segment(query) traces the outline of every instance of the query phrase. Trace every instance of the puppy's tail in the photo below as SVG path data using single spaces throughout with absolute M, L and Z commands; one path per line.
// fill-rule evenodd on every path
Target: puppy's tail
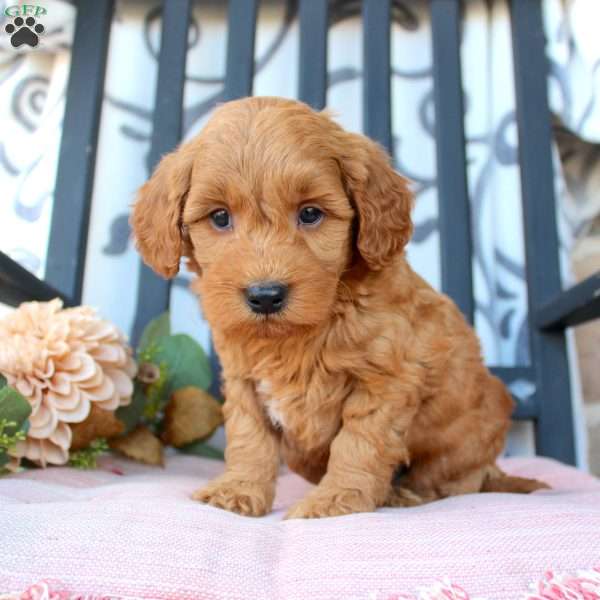
M 508 475 L 495 465 L 489 468 L 480 491 L 485 492 L 515 493 L 526 494 L 542 489 L 550 489 L 550 486 L 543 482 L 538 480 Z

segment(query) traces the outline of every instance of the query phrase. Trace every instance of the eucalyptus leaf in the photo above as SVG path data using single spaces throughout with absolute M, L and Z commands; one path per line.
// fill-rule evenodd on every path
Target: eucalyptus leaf
M 134 390 L 130 404 L 125 406 L 119 407 L 116 412 L 116 416 L 125 426 L 125 433 L 128 433 L 138 425 L 144 412 L 146 400 L 142 384 L 136 380 L 134 384 Z
M 170 335 L 170 315 L 168 310 L 149 322 L 142 333 L 138 347 L 140 351 L 144 351 L 151 345 L 156 342 L 161 338 Z
M 0 373 L 0 389 L 6 386 L 7 385 L 7 381 L 5 377 Z
M 184 333 L 160 338 L 157 342 L 157 348 L 153 354 L 153 358 L 156 364 L 166 363 L 168 370 L 168 395 L 176 390 L 189 386 L 194 386 L 205 390 L 211 385 L 212 375 L 209 361 L 202 347 L 192 338 Z
M 4 433 L 11 435 L 20 430 L 32 411 L 30 404 L 19 392 L 8 386 L 6 386 L 0 389 L 0 420 L 17 423 L 15 427 L 9 427 L 4 430 Z
M 10 458 L 8 454 L 4 451 L 0 450 L 0 470 L 9 462 Z
M 224 460 L 224 456 L 223 451 L 201 441 L 199 442 L 195 442 L 179 448 L 180 451 L 187 454 L 209 458 L 219 460 Z

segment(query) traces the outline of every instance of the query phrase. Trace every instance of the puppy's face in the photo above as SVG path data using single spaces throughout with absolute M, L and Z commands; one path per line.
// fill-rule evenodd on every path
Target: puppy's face
M 169 278 L 176 274 L 182 253 L 188 256 L 199 277 L 196 287 L 201 295 L 205 315 L 212 327 L 233 335 L 242 330 L 261 336 L 286 335 L 296 328 L 310 328 L 325 322 L 330 316 L 344 271 L 358 259 L 372 269 L 381 269 L 404 247 L 411 231 L 410 215 L 411 199 L 404 180 L 392 170 L 384 153 L 367 138 L 345 132 L 327 117 L 297 102 L 268 98 L 253 98 L 222 105 L 198 137 L 164 158 L 149 182 L 141 189 L 131 220 L 141 255 L 156 271 Z
M 283 333 L 291 326 L 307 327 L 320 323 L 330 314 L 340 276 L 350 261 L 351 226 L 354 214 L 343 187 L 338 166 L 330 156 L 311 154 L 282 121 L 276 135 L 269 135 L 272 119 L 257 118 L 252 136 L 246 137 L 241 126 L 238 136 L 203 135 L 198 144 L 198 167 L 194 171 L 182 219 L 190 240 L 191 255 L 200 273 L 198 285 L 206 317 L 213 326 L 228 329 L 250 326 L 265 334 Z

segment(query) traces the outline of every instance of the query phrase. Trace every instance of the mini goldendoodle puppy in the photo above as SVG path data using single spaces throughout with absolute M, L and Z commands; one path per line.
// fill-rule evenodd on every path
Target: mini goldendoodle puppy
M 503 447 L 514 402 L 505 388 L 483 365 L 477 337 L 449 298 L 435 291 L 408 266 L 403 250 L 410 238 L 412 197 L 405 179 L 393 170 L 386 152 L 366 137 L 345 131 L 328 117 L 296 101 L 259 97 L 226 103 L 216 111 L 200 135 L 164 158 L 149 181 L 141 188 L 131 220 L 138 247 L 146 263 L 165 278 L 176 275 L 183 255 L 198 276 L 192 287 L 198 292 L 223 367 L 227 445 L 225 473 L 192 496 L 197 500 L 246 515 L 260 516 L 271 510 L 281 457 L 295 471 L 318 485 L 288 513 L 288 517 L 324 517 L 372 510 L 385 505 L 413 505 L 452 495 L 492 490 L 527 492 L 546 486 L 538 482 L 506 476 L 494 463 Z

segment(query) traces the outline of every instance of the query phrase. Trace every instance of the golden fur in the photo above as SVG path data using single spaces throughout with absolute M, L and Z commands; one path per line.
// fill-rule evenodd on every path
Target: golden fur
M 383 150 L 364 136 L 346 132 L 323 113 L 317 113 L 298 102 L 274 98 L 251 98 L 223 104 L 214 114 L 200 135 L 163 159 L 151 179 L 141 189 L 132 216 L 132 225 L 143 260 L 166 278 L 176 275 L 183 254 L 198 276 L 192 287 L 198 292 L 223 367 L 227 445 L 225 473 L 193 495 L 198 500 L 247 515 L 263 515 L 271 509 L 280 460 L 318 486 L 287 513 L 289 517 L 320 517 L 372 510 L 382 505 L 411 505 L 451 495 L 488 490 L 532 491 L 544 484 L 505 476 L 494 464 L 504 445 L 513 403 L 504 385 L 484 367 L 477 337 L 449 298 L 435 291 L 408 266 L 403 250 L 412 233 L 412 197 L 405 179 L 395 172 Z M 289 302 L 283 312 L 267 316 L 253 314 L 244 302 L 243 289 L 261 279 L 283 281 L 291 288 Z M 320 226 L 308 228 L 297 225 L 298 209 L 307 205 L 319 207 L 326 215 Z M 218 208 L 227 208 L 233 216 L 233 229 L 219 232 L 207 217 Z

